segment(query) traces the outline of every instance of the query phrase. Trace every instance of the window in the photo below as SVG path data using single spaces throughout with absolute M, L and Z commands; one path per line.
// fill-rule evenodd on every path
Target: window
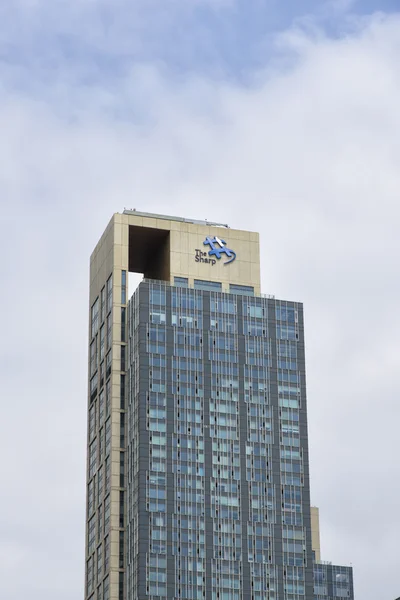
M 106 456 L 110 453 L 111 447 L 111 418 L 108 418 L 105 425 L 105 452 Z
M 126 453 L 122 452 L 120 454 L 120 487 L 124 487 L 124 483 L 125 467 L 125 454 Z
M 112 306 L 112 274 L 107 281 L 106 286 L 106 310 L 107 314 L 111 310 Z
M 99 398 L 99 425 L 100 427 L 103 423 L 104 419 L 104 411 L 105 407 L 104 400 L 104 389 L 100 391 Z
M 96 469 L 97 449 L 97 440 L 95 439 L 92 443 L 89 448 L 89 478 L 91 478 L 94 474 Z
M 247 312 L 248 316 L 255 318 L 263 318 L 264 316 L 264 308 L 265 307 L 248 304 L 244 307 Z
M 164 312 L 160 312 L 159 308 L 156 310 L 151 310 L 150 313 L 150 322 L 156 324 L 165 324 L 166 322 L 166 313 Z
M 105 302 L 105 287 L 103 287 L 101 291 L 101 322 L 104 322 L 106 309 Z
M 106 416 L 107 418 L 110 414 L 111 398 L 111 380 L 109 379 L 106 384 L 106 390 L 105 394 L 106 398 L 106 403 L 105 410 Z
M 277 306 L 276 309 L 276 320 L 285 321 L 287 321 L 293 323 L 297 322 L 297 311 L 292 307 L 287 307 Z
M 93 578 L 94 573 L 93 564 L 93 557 L 91 557 L 87 562 L 87 592 L 88 596 L 93 590 L 94 576 Z
M 119 520 L 119 526 L 124 529 L 124 492 L 122 491 L 120 491 L 119 496 L 119 509 L 120 513 Z
M 92 342 L 90 346 L 90 376 L 92 377 L 95 372 L 97 368 L 97 338 L 92 341 Z
M 112 355 L 111 350 L 107 353 L 106 358 L 106 377 L 110 377 L 109 376 L 111 373 L 111 369 Z
M 243 295 L 253 296 L 254 294 L 254 287 L 241 285 L 230 284 L 230 292 L 234 294 Z
M 92 517 L 91 517 L 88 523 L 88 555 L 92 554 L 95 548 L 96 532 L 96 517 L 94 516 Z
M 93 304 L 91 310 L 91 337 L 93 338 L 97 332 L 98 331 L 99 323 L 99 298 L 97 298 Z
M 120 407 L 123 411 L 125 408 L 125 375 L 120 375 Z
M 97 521 L 97 538 L 99 541 L 102 540 L 103 536 L 103 504 L 101 503 L 98 508 Z
M 104 542 L 104 566 L 106 572 L 107 570 L 109 565 L 110 551 L 110 540 L 108 535 L 107 535 Z M 105 583 L 104 581 L 104 585 L 105 587 Z
M 335 594 L 335 598 L 349 598 L 350 596 L 349 590 L 346 588 L 340 588 L 336 587 Z
M 120 413 L 120 447 L 123 448 L 125 447 L 125 413 Z
M 124 590 L 124 574 L 120 572 L 119 575 L 119 600 L 123 600 L 124 598 L 123 592 Z
M 121 346 L 120 359 L 120 367 L 121 371 L 125 371 L 126 369 L 126 348 L 125 346 Z
M 127 271 L 123 270 L 121 272 L 121 304 L 126 304 L 126 272 Z
M 103 590 L 103 600 L 110 600 L 109 589 L 109 576 L 108 576 L 104 579 Z
M 100 329 L 100 362 L 104 359 L 105 343 L 105 328 L 104 324 L 103 324 Z
M 278 323 L 277 328 L 277 339 L 288 340 L 297 340 L 298 338 L 298 334 L 295 325 L 279 325 Z
M 107 345 L 107 349 L 110 348 L 112 340 L 112 320 L 111 315 L 108 315 L 107 320 L 107 341 L 106 339 Z
M 150 290 L 150 304 L 153 305 L 161 306 L 165 306 L 166 302 L 166 292 L 165 288 L 160 288 L 152 287 Z
M 109 532 L 110 524 L 110 497 L 109 495 L 105 498 L 104 511 L 104 532 L 107 533 Z
M 103 492 L 103 468 L 102 465 L 99 469 L 97 479 L 97 491 L 98 501 L 99 505 L 102 500 Z
M 93 403 L 90 408 L 89 411 L 89 441 L 92 441 L 95 433 L 96 423 L 96 403 Z
M 124 342 L 126 341 L 126 308 L 121 308 L 121 341 Z
M 120 531 L 119 534 L 119 568 L 123 569 L 124 567 L 124 532 Z
M 89 483 L 88 488 L 88 511 L 90 517 L 93 513 L 95 505 L 95 497 L 94 480 L 93 480 Z
M 110 457 L 108 456 L 105 461 L 105 492 L 107 493 L 110 489 Z
M 199 280 L 195 279 L 194 282 L 194 286 L 196 289 L 217 291 L 222 290 L 222 283 L 220 282 L 216 282 L 204 280 Z
M 102 546 L 100 545 L 97 550 L 97 580 L 101 582 L 103 566 L 103 561 Z
M 174 285 L 177 287 L 188 287 L 188 278 L 180 277 L 174 277 Z
M 97 393 L 98 379 L 98 374 L 97 371 L 90 381 L 90 395 L 92 401 L 95 397 Z

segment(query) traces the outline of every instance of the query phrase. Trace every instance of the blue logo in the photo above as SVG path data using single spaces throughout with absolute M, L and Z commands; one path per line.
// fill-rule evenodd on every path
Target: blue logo
M 195 257 L 196 262 L 201 262 L 210 263 L 213 267 L 216 263 L 216 261 L 221 259 L 223 254 L 230 260 L 226 260 L 223 264 L 226 265 L 232 262 L 236 259 L 236 253 L 232 250 L 227 247 L 225 241 L 217 237 L 211 238 L 207 236 L 202 245 L 211 247 L 208 252 L 209 258 L 205 258 L 207 255 L 207 253 L 197 249 Z

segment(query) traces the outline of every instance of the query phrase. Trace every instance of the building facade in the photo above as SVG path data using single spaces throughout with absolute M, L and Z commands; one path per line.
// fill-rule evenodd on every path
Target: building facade
M 352 567 L 348 566 L 341 566 L 333 565 L 329 562 L 323 563 L 314 563 L 314 600 L 335 600 L 344 599 L 354 600 L 353 581 L 353 574 Z
M 303 305 L 260 295 L 259 239 L 256 233 L 229 229 L 222 225 L 127 211 L 114 215 L 91 257 L 90 300 L 87 494 L 85 599 L 91 600 L 199 599 L 214 600 L 311 600 L 315 596 L 310 504 Z M 145 278 L 130 298 L 127 285 L 129 271 L 143 273 Z

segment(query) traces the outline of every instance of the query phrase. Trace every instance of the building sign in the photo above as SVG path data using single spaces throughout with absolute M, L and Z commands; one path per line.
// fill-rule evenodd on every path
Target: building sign
M 204 246 L 209 246 L 209 252 L 198 249 L 195 250 L 195 261 L 205 263 L 211 264 L 213 266 L 216 264 L 217 260 L 221 260 L 223 255 L 230 260 L 224 260 L 223 264 L 226 265 L 232 262 L 236 259 L 236 253 L 232 250 L 226 247 L 226 242 L 223 240 L 215 236 L 214 238 L 206 237 L 206 239 L 203 243 Z

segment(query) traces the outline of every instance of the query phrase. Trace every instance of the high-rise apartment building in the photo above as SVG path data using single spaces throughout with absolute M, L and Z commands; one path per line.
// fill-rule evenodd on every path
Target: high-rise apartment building
M 314 598 L 306 397 L 303 304 L 263 296 L 260 289 L 259 234 L 231 229 L 223 225 L 127 211 L 113 216 L 91 257 L 90 290 L 86 577 L 85 599 L 92 600 L 240 600 L 310 600 Z M 129 299 L 127 284 L 129 272 L 144 273 L 143 280 Z

